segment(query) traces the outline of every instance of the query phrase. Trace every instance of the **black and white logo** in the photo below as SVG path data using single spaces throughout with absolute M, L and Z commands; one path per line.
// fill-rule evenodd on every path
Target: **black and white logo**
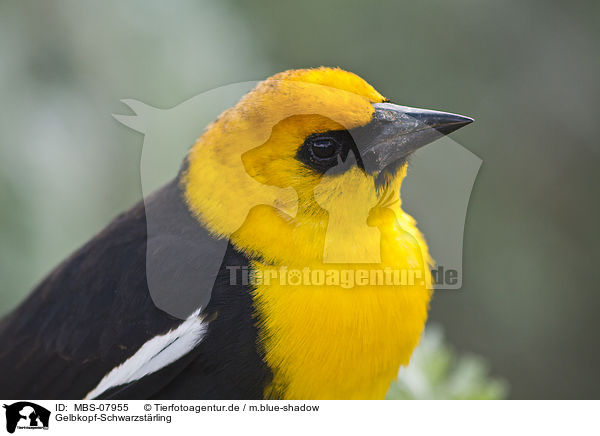
M 14 433 L 16 429 L 48 429 L 50 416 L 51 412 L 43 407 L 31 402 L 22 401 L 8 405 L 4 405 L 6 417 L 6 430 L 10 433 Z

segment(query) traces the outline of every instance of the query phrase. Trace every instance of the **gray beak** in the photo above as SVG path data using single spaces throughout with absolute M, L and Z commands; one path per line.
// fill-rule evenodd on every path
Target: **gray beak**
M 351 130 L 350 132 L 357 146 L 365 171 L 371 174 L 379 174 L 388 166 L 404 159 L 410 154 L 419 148 L 472 122 L 472 118 L 450 113 L 402 106 L 389 103 L 378 103 L 373 105 L 375 109 L 373 119 L 368 125 Z

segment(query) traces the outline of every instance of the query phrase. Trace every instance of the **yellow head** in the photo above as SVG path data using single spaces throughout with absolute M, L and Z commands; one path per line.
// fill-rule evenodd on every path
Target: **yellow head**
M 388 196 L 391 191 L 397 199 L 405 169 L 406 157 L 417 148 L 469 122 L 468 118 L 446 113 L 409 108 L 392 104 L 363 79 L 340 68 L 291 70 L 277 74 L 262 82 L 236 105 L 222 114 L 199 139 L 189 154 L 187 171 L 183 179 L 188 204 L 201 222 L 215 234 L 228 237 L 239 231 L 251 211 L 264 212 L 266 206 L 279 212 L 282 216 L 304 221 L 322 215 L 323 211 L 337 211 L 347 234 L 351 234 L 349 226 L 365 224 L 353 219 L 357 201 L 374 208 L 382 195 Z M 275 251 L 267 247 L 258 247 L 255 237 L 242 241 L 239 233 L 233 239 L 241 250 L 255 253 L 260 249 Z

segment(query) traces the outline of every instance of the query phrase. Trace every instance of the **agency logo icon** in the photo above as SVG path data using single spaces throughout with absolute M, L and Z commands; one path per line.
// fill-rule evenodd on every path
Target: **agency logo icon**
M 209 90 L 168 109 L 155 108 L 133 99 L 121 100 L 134 114 L 112 116 L 119 122 L 144 135 L 140 169 L 148 235 L 146 266 L 148 289 L 157 308 L 184 321 L 197 308 L 207 306 L 228 247 L 230 235 L 243 230 L 248 219 L 268 216 L 285 223 L 278 231 L 290 234 L 288 241 L 310 228 L 315 263 L 322 263 L 317 275 L 327 271 L 368 269 L 376 277 L 385 276 L 387 266 L 402 274 L 420 273 L 427 280 L 426 287 L 438 289 L 461 289 L 463 235 L 469 199 L 482 160 L 439 130 L 430 128 L 423 120 L 430 111 L 385 103 L 378 104 L 380 137 L 373 137 L 370 131 L 355 127 L 344 130 L 350 135 L 325 137 L 320 145 L 333 144 L 342 149 L 341 153 L 319 157 L 320 178 L 288 162 L 279 138 L 296 128 L 295 119 L 309 116 L 320 123 L 334 124 L 343 130 L 347 120 L 334 108 L 316 99 L 305 107 L 296 105 L 281 93 L 272 98 L 282 98 L 281 110 L 274 112 L 256 110 L 244 114 L 246 122 L 226 124 L 227 152 L 217 151 L 227 172 L 227 180 L 220 170 L 199 178 L 228 213 L 219 219 L 219 238 L 199 236 L 193 241 L 174 231 L 182 226 L 174 221 L 175 214 L 164 214 L 164 204 L 153 193 L 179 173 L 188 174 L 188 162 L 181 166 L 192 145 L 196 144 L 204 126 L 209 126 L 260 82 L 243 82 Z M 418 151 L 411 153 L 405 181 L 386 185 L 381 182 L 397 168 L 373 157 L 375 143 L 383 149 L 393 143 L 405 147 L 411 133 Z M 281 85 L 301 96 L 309 87 L 319 87 L 312 94 L 326 93 L 354 101 L 344 90 L 301 82 Z M 294 281 L 307 264 L 286 265 L 287 272 Z M 405 254 L 406 265 L 399 265 L 392 249 L 397 245 Z M 391 136 L 384 123 L 401 122 L 400 133 Z M 313 155 L 297 154 L 294 159 L 304 165 L 317 159 Z M 235 283 L 236 265 L 226 265 Z M 198 201 L 207 197 L 201 189 L 197 195 Z M 436 138 L 435 144 L 418 148 Z
M 45 408 L 32 402 L 21 401 L 8 405 L 4 404 L 6 419 L 6 430 L 10 433 L 14 433 L 16 429 L 48 429 L 50 416 L 51 412 Z

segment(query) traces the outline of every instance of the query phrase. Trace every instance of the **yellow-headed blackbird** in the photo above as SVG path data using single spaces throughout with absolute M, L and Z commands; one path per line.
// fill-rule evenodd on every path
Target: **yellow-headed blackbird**
M 321 68 L 287 71 L 268 78 L 212 123 L 195 143 L 174 180 L 119 217 L 55 269 L 20 306 L 0 322 L 0 396 L 7 398 L 131 398 L 228 399 L 274 398 L 293 399 L 382 399 L 401 365 L 406 365 L 424 327 L 431 293 L 430 260 L 427 246 L 413 219 L 401 209 L 399 194 L 408 156 L 418 148 L 473 121 L 469 118 L 449 113 L 412 108 L 391 103 L 360 77 L 340 69 Z M 412 279 L 400 280 L 408 270 Z

